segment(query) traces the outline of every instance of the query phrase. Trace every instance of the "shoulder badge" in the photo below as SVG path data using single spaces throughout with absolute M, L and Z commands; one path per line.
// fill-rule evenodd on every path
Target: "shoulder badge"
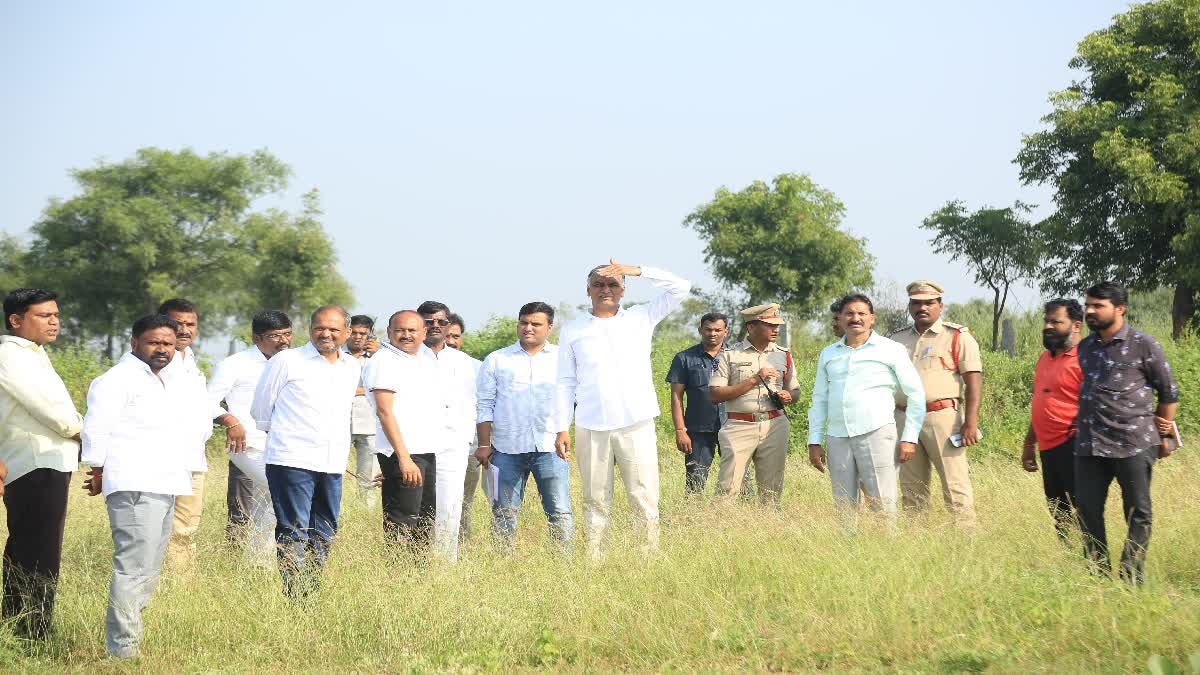
M 964 325 L 950 322 L 943 322 L 943 325 L 951 329 L 953 329 L 961 333 L 968 333 L 970 332 L 968 327 Z
M 890 338 L 892 337 L 908 331 L 911 329 L 911 325 L 903 328 L 896 330 L 886 335 L 886 337 Z

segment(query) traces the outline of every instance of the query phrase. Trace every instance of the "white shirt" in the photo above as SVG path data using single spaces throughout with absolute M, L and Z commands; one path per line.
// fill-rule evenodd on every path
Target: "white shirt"
M 82 460 L 85 464 L 103 467 L 102 491 L 105 496 L 120 491 L 135 491 L 175 495 L 191 495 L 191 474 L 203 461 L 203 441 L 212 433 L 203 381 L 174 362 L 155 375 L 147 364 L 128 351 L 106 372 L 91 383 L 87 399 L 87 410 L 82 429 Z
M 446 401 L 450 432 L 449 444 L 440 450 L 461 450 L 467 452 L 474 441 L 476 432 L 475 420 L 476 416 L 476 380 L 481 365 L 480 361 L 459 350 L 444 345 L 440 351 L 431 353 L 449 388 Z
M 386 342 L 367 363 L 362 378 L 373 410 L 379 409 L 374 390 L 386 390 L 394 392 L 392 410 L 405 447 L 410 454 L 431 454 L 450 446 L 454 438 L 448 406 L 448 381 L 439 370 L 437 362 L 431 350 L 422 343 L 416 355 L 410 355 Z M 391 456 L 394 451 L 376 415 L 375 448 L 380 455 Z
M 64 383 L 53 367 L 44 348 L 31 341 L 12 335 L 2 335 L 0 339 L 0 458 L 8 468 L 5 484 L 9 484 L 36 469 L 45 468 L 71 473 L 76 470 L 79 444 L 71 437 L 80 432 L 83 418 L 77 410 Z
M 177 349 L 173 358 L 172 366 L 188 375 L 199 379 L 201 388 L 206 387 L 206 376 L 200 368 L 194 350 L 189 346 L 182 349 Z M 206 454 L 204 444 L 211 435 L 211 422 L 227 412 L 216 402 L 209 402 L 206 397 L 205 403 L 210 411 L 210 433 L 205 436 L 197 450 L 203 461 L 199 467 L 193 470 L 204 473 L 208 470 Z
M 656 324 L 680 305 L 691 289 L 690 282 L 658 268 L 641 266 L 641 275 L 665 291 L 646 304 L 619 310 L 614 317 L 600 318 L 586 314 L 566 324 L 560 334 L 557 385 L 556 431 L 567 431 L 574 415 L 579 426 L 598 431 L 618 429 L 658 416 L 660 412 L 653 382 L 650 358 L 652 334 Z
M 207 386 L 208 397 L 211 405 L 218 409 L 222 400 L 226 403 L 229 413 L 237 419 L 246 433 L 246 443 L 249 448 L 263 450 L 265 446 L 266 434 L 257 428 L 257 423 L 250 412 L 257 384 L 269 360 L 256 345 L 229 356 L 217 365 Z
M 257 385 L 250 412 L 260 430 L 268 431 L 265 450 L 265 463 L 335 474 L 344 473 L 349 443 L 347 433 L 350 423 L 351 408 L 361 373 L 360 367 L 354 358 L 339 350 L 337 361 L 331 363 L 310 343 L 299 348 L 282 351 L 269 360 Z
M 554 451 L 555 431 L 553 419 L 559 351 L 555 345 L 547 342 L 538 353 L 531 355 L 518 343 L 493 352 L 485 358 L 477 380 L 477 423 L 493 422 L 491 441 L 494 451 L 509 454 Z
M 370 435 L 375 433 L 376 427 L 376 418 L 372 406 L 364 391 L 364 395 L 356 395 L 352 407 L 352 413 L 350 434 L 358 435 Z M 356 355 L 350 354 L 360 365 L 364 373 L 369 360 L 365 351 Z M 365 389 L 364 381 L 360 379 L 359 386 Z

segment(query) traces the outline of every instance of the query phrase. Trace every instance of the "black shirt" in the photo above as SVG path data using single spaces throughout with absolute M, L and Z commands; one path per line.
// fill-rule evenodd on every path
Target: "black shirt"
M 1079 398 L 1077 455 L 1119 458 L 1130 457 L 1158 445 L 1160 438 L 1153 419 L 1156 408 L 1155 393 L 1159 404 L 1178 402 L 1179 392 L 1160 344 L 1153 337 L 1133 329 L 1126 323 L 1107 344 L 1103 342 L 1095 331 L 1079 343 L 1078 356 L 1083 377 Z
M 721 426 L 720 406 L 711 402 L 709 395 L 709 381 L 717 366 L 718 358 L 709 355 L 700 343 L 675 354 L 665 379 L 668 383 L 684 385 L 685 405 L 684 420 L 688 430 L 696 432 L 718 432 Z

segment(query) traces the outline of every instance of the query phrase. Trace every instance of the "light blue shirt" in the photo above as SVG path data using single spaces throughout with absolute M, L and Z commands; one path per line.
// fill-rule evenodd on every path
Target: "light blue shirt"
M 907 351 L 901 344 L 872 332 L 867 341 L 854 349 L 846 345 L 844 338 L 822 350 L 819 357 L 811 406 L 808 413 L 809 425 L 808 444 L 821 444 L 825 435 L 846 438 L 862 435 L 894 422 L 895 394 L 898 388 L 911 401 L 925 401 L 925 395 L 922 383 Z M 904 429 L 899 442 L 916 442 L 925 417 L 925 408 L 920 405 L 909 405 L 906 410 Z

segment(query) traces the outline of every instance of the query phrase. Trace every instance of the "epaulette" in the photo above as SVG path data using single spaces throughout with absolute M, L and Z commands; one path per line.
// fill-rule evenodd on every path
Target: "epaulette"
M 890 340 L 890 338 L 910 330 L 912 327 L 911 325 L 894 331 L 886 335 Z
M 970 333 L 969 329 L 967 326 L 950 322 L 943 322 L 943 325 L 951 329 L 953 329 L 961 333 Z

